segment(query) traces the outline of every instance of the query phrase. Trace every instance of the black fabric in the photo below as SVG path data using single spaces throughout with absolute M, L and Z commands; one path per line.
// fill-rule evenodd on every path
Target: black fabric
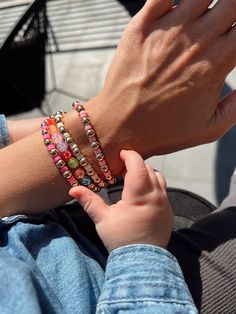
M 236 230 L 235 226 L 236 222 L 236 207 L 231 207 L 221 211 L 207 215 L 195 223 L 189 228 L 180 229 L 173 233 L 169 244 L 168 249 L 178 260 L 195 303 L 200 312 L 206 314 L 220 313 L 231 314 L 236 314 L 236 262 Z
M 11 115 L 30 110 L 36 107 L 40 107 L 45 93 L 45 40 L 43 34 L 38 34 L 35 38 L 28 39 L 23 42 L 15 43 L 8 49 L 0 52 L 0 74 L 1 96 L 1 112 L 6 115 Z

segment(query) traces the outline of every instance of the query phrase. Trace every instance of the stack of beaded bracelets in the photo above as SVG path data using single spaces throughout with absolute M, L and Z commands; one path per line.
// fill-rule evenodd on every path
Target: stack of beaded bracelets
M 111 184 L 112 182 L 105 176 L 106 179 L 101 179 L 92 166 L 87 160 L 81 152 L 77 145 L 73 140 L 70 134 L 65 128 L 63 121 L 62 121 L 64 113 L 60 111 L 53 115 L 49 118 L 43 121 L 41 128 L 44 141 L 48 151 L 52 157 L 56 166 L 68 182 L 70 186 L 82 185 L 90 189 L 95 192 L 99 191 L 109 183 Z
M 85 128 L 85 133 L 88 138 L 89 141 L 92 149 L 93 149 L 96 159 L 105 177 L 107 182 L 109 182 L 109 184 L 113 184 L 115 183 L 115 179 L 110 170 L 105 159 L 105 157 L 102 151 L 100 143 L 97 138 L 95 131 L 91 123 L 88 115 L 84 108 L 80 103 L 79 101 L 75 101 L 72 105 L 73 109 L 74 109 L 78 112 L 83 124 Z

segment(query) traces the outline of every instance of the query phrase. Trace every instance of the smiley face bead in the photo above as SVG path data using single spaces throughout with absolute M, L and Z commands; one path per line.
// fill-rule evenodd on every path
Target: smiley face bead
M 79 180 L 82 179 L 85 175 L 86 174 L 85 170 L 84 170 L 80 168 L 76 170 L 75 169 L 74 176 L 77 177 L 75 178 Z
M 76 169 L 79 165 L 79 161 L 75 158 L 74 157 L 70 158 L 67 162 L 68 166 L 72 169 Z

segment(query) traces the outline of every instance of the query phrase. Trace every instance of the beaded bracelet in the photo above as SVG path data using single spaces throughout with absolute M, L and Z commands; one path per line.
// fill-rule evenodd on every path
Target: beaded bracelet
M 72 105 L 73 109 L 74 109 L 78 112 L 84 126 L 86 135 L 94 152 L 97 161 L 106 179 L 110 184 L 114 184 L 115 183 L 115 179 L 110 170 L 105 159 L 105 157 L 102 151 L 100 143 L 97 138 L 96 135 L 95 131 L 89 119 L 89 117 L 83 106 L 78 101 L 74 101 Z
M 73 187 L 79 185 L 79 184 L 78 180 L 74 177 L 72 173 L 66 165 L 64 160 L 60 157 L 59 152 L 54 144 L 52 143 L 51 138 L 49 132 L 49 128 L 48 121 L 44 120 L 41 125 L 42 134 L 44 141 L 44 143 L 56 166 L 67 181 L 71 187 Z
M 56 112 L 58 113 L 54 116 L 52 115 L 49 120 L 50 120 L 50 125 L 51 131 L 52 141 L 55 141 L 55 145 L 58 150 L 61 157 L 65 162 L 69 168 L 72 173 L 78 181 L 80 185 L 84 186 L 93 191 L 96 192 L 100 191 L 101 189 L 93 180 L 86 172 L 81 166 L 78 160 L 74 155 L 71 146 L 74 144 L 69 144 L 60 132 L 57 126 L 58 123 L 54 117 L 59 115 L 61 116 L 65 113 L 61 112 Z
M 84 168 L 87 175 L 82 179 L 82 186 L 83 184 L 84 179 L 87 185 L 89 180 L 91 182 L 88 184 L 92 184 L 92 180 L 97 186 L 97 191 L 106 186 L 106 184 L 99 176 L 95 171 L 91 164 L 90 164 L 81 152 L 77 145 L 74 142 L 71 136 L 65 128 L 64 124 L 62 120 L 63 115 L 61 112 L 57 112 L 54 117 L 58 128 L 60 133 L 63 137 L 65 141 L 69 146 L 74 156 L 79 162 L 80 165 Z M 82 168 L 81 170 L 80 168 L 80 174 L 81 172 Z

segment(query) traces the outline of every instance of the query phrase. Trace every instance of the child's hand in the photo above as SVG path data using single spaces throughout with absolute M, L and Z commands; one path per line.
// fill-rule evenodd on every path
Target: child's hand
M 157 246 L 166 247 L 169 240 L 172 228 L 172 211 L 166 193 L 165 181 L 163 177 L 160 173 L 155 173 L 153 169 L 146 165 L 140 155 L 134 151 L 126 151 L 122 150 L 120 154 L 121 159 L 125 162 L 127 172 L 124 178 L 124 187 L 121 200 L 115 204 L 109 206 L 96 194 L 82 186 L 77 187 L 70 189 L 70 195 L 77 199 L 94 222 L 98 233 L 106 248 L 110 251 L 121 246 L 132 244 L 152 244 Z

